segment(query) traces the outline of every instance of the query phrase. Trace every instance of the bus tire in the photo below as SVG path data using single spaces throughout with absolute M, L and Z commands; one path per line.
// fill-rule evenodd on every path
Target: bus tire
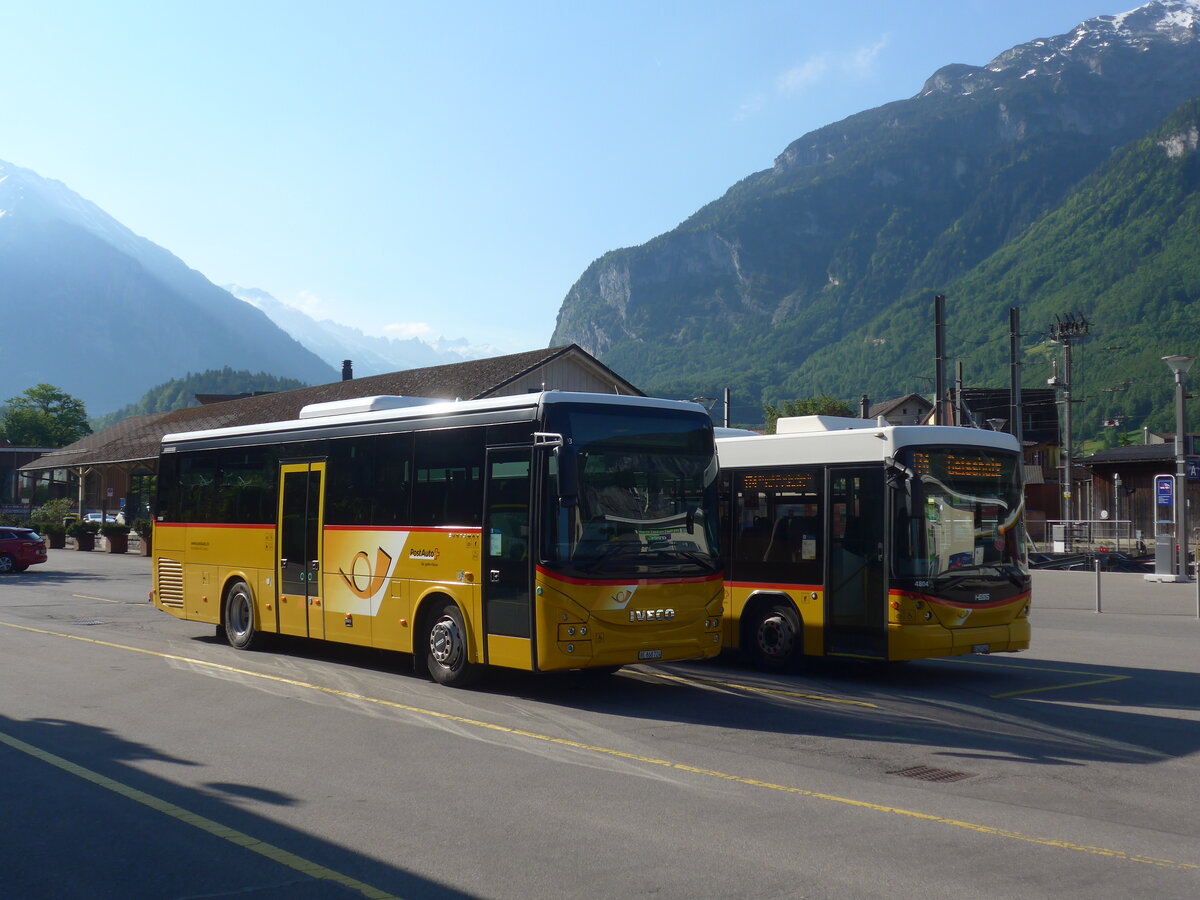
M 257 628 L 253 596 L 248 585 L 243 581 L 239 580 L 232 583 L 226 592 L 223 607 L 222 623 L 225 637 L 230 646 L 240 650 L 249 650 L 259 645 L 261 640 L 261 635 Z
M 799 615 L 789 602 L 782 600 L 775 600 L 757 606 L 747 622 L 743 643 L 749 658 L 756 667 L 770 671 L 787 671 L 796 667 L 802 655 L 802 635 Z
M 426 664 L 431 677 L 440 684 L 451 687 L 465 687 L 474 681 L 477 675 L 477 667 L 468 661 L 467 633 L 461 611 L 453 601 L 446 601 L 428 620 L 430 624 L 427 637 Z

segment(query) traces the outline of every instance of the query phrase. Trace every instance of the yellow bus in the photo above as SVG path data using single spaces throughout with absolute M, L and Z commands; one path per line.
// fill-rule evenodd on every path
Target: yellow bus
M 1030 582 L 1024 538 L 1022 460 L 1015 438 L 1003 433 L 963 427 L 895 426 L 869 420 L 822 416 L 780 418 L 775 436 L 723 429 L 718 434 L 726 584 L 724 643 L 765 669 L 787 669 L 804 657 L 836 656 L 895 661 L 968 654 L 1020 651 L 1030 646 Z
M 412 653 L 416 667 L 444 685 L 464 686 L 486 665 L 540 671 L 619 667 L 641 661 L 705 658 L 719 653 L 722 591 L 717 530 L 717 475 L 712 424 L 697 404 L 646 398 L 553 391 L 458 403 L 380 396 L 308 406 L 292 421 L 165 435 L 160 452 L 153 558 L 153 603 L 181 619 L 215 624 L 234 648 L 249 649 L 271 634 L 293 635 Z

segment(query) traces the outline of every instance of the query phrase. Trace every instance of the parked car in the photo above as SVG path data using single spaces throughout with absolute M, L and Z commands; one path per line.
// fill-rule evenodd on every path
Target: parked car
M 113 513 L 104 514 L 97 512 L 90 512 L 85 514 L 84 521 L 89 522 L 94 522 L 98 524 L 113 523 L 124 524 L 124 519 L 122 513 L 112 514 Z
M 31 565 L 46 562 L 47 558 L 47 548 L 45 539 L 37 532 L 30 528 L 5 526 L 0 526 L 0 574 L 17 573 L 24 571 Z

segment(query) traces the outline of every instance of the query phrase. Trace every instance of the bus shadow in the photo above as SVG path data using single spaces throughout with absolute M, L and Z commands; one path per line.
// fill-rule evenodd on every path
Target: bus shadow
M 1066 766 L 1100 762 L 1148 764 L 1186 756 L 1200 749 L 1200 674 L 1060 664 L 1012 658 L 1000 664 L 952 659 L 893 664 L 821 659 L 809 660 L 793 674 L 770 674 L 743 666 L 727 655 L 714 661 L 626 667 L 614 675 L 582 671 L 538 674 L 506 669 L 487 669 L 472 693 L 510 697 L 603 715 L 803 737 L 846 738 L 925 745 L 947 754 L 998 756 L 1012 760 Z M 425 691 L 430 679 L 414 671 L 413 655 L 274 635 L 264 649 L 298 658 L 402 677 Z M 210 634 L 195 640 L 222 645 L 223 640 Z
M 630 668 L 604 682 L 599 680 L 507 678 L 490 688 L 601 713 L 807 737 L 841 738 L 927 746 L 945 754 L 1062 766 L 1082 766 L 1092 762 L 1150 764 L 1187 757 L 1200 747 L 1200 674 L 1097 666 L 1048 666 L 1036 663 L 993 669 L 933 660 L 899 665 L 816 659 L 792 676 L 765 674 L 723 659 L 713 662 Z
M 252 805 L 295 806 L 302 801 L 255 785 L 216 781 L 193 787 L 146 773 L 134 764 L 147 761 L 194 768 L 205 763 L 175 757 L 101 727 L 57 719 L 17 720 L 0 715 L 0 755 L 5 767 L 5 816 L 0 817 L 0 865 L 4 870 L 5 897 L 137 896 L 224 896 L 257 894 L 299 897 L 384 896 L 470 900 L 473 896 L 253 813 Z

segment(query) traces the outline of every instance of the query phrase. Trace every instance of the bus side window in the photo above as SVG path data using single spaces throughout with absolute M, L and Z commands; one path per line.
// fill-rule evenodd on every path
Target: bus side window
M 421 432 L 416 435 L 411 524 L 418 526 L 480 526 L 483 500 L 483 481 L 479 461 L 484 455 L 484 428 Z

